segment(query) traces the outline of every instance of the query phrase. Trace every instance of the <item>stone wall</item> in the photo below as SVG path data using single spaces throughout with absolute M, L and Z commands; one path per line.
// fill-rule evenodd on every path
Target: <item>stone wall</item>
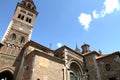
M 32 77 L 32 80 L 63 80 L 63 69 L 64 65 L 63 62 L 62 62 L 56 58 L 54 57 L 52 57 L 48 55 L 42 53 L 41 55 L 35 55 L 34 66 Z
M 114 53 L 116 54 L 111 54 L 102 58 L 100 58 L 97 60 L 99 68 L 100 73 L 102 80 L 107 80 L 111 78 L 117 78 L 115 79 L 120 80 L 120 55 L 119 57 L 120 54 L 118 54 Z
M 85 58 L 85 64 L 87 69 L 86 70 L 88 74 L 89 80 L 102 80 L 100 77 L 100 75 L 98 65 L 96 59 L 97 54 L 96 56 L 97 53 L 94 51 L 84 56 Z
M 9 68 L 7 67 L 14 69 L 12 70 L 16 69 L 14 67 L 13 68 L 14 64 L 16 58 L 14 57 L 1 54 L 0 55 L 0 70 L 4 69 L 5 68 Z

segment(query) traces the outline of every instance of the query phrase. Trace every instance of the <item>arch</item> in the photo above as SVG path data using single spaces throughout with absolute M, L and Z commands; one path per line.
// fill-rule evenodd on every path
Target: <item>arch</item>
M 69 60 L 68 68 L 69 67 L 70 69 L 71 64 L 74 63 L 78 66 L 81 72 L 81 74 L 85 74 L 84 73 L 82 65 L 82 62 L 75 60 L 73 58 Z
M 7 70 L 11 72 L 13 75 L 13 71 L 14 72 L 12 68 L 8 67 L 2 69 L 0 69 L 0 73 Z
M 16 38 L 16 34 L 14 33 L 13 32 L 10 36 L 11 41 L 12 40 L 15 40 Z
M 13 73 L 11 71 L 7 70 L 0 72 L 0 80 L 14 80 Z
M 69 75 L 70 73 L 70 80 L 82 80 L 83 74 L 82 64 L 81 63 L 77 61 L 72 59 L 69 64 L 70 71 Z

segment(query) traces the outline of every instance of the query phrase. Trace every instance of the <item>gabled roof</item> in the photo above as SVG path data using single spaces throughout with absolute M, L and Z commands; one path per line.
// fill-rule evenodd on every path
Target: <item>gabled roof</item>
M 25 48 L 29 46 L 31 46 L 44 51 L 47 52 L 53 52 L 53 50 L 51 50 L 51 49 L 44 46 L 35 42 L 31 40 L 25 44 L 24 48 Z
M 109 54 L 102 56 L 98 57 L 97 60 L 109 57 L 115 55 L 119 55 L 120 57 L 120 52 L 119 51 Z
M 63 53 L 63 52 L 65 48 L 71 51 L 72 52 L 73 52 L 78 55 L 84 57 L 82 55 L 74 50 L 73 50 L 65 45 L 55 50 L 55 55 L 58 51 L 59 53 Z

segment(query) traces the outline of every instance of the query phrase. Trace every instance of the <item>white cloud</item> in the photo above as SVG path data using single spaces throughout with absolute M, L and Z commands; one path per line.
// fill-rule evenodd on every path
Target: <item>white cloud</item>
M 95 12 L 97 11 L 95 9 L 93 12 L 93 18 L 96 19 L 101 18 L 105 16 L 107 15 L 105 14 L 110 14 L 115 11 L 119 11 L 120 9 L 120 4 L 119 0 L 105 0 L 104 3 L 103 10 L 102 8 L 100 13 Z
M 90 22 L 94 19 L 97 19 L 105 17 L 107 14 L 110 14 L 114 12 L 115 11 L 120 11 L 120 1 L 118 0 L 105 0 L 103 3 L 103 7 L 100 11 L 96 10 L 93 10 L 92 15 L 91 17 L 91 14 L 81 13 L 79 17 L 78 15 L 79 22 L 83 27 L 84 25 L 84 29 L 87 31 L 89 27 Z
M 104 5 L 105 7 L 104 12 L 105 10 L 105 14 L 107 14 L 111 13 L 115 10 L 119 10 L 120 9 L 120 5 L 119 0 L 105 0 Z
M 61 47 L 62 47 L 62 43 L 57 43 L 58 48 Z
M 92 20 L 92 18 L 90 14 L 81 13 L 79 17 L 78 15 L 79 22 L 82 26 L 83 25 L 85 30 L 87 31 L 89 27 L 89 25 Z
M 96 10 L 94 10 L 93 13 L 93 18 L 98 19 L 96 18 L 100 18 L 100 16 L 97 12 L 96 14 Z

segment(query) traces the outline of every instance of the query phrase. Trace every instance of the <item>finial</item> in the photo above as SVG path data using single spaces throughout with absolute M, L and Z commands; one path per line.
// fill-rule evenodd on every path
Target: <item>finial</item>
M 76 49 L 78 49 L 78 46 L 76 42 Z
M 98 51 L 100 55 L 103 55 L 101 50 L 99 48 L 99 51 Z
M 52 47 L 52 43 L 50 43 L 50 50 Z
M 79 50 L 78 46 L 76 42 L 76 47 L 75 51 L 79 53 L 80 53 L 80 48 Z

